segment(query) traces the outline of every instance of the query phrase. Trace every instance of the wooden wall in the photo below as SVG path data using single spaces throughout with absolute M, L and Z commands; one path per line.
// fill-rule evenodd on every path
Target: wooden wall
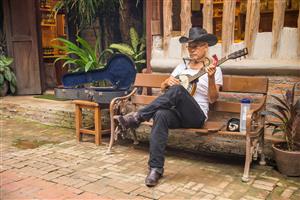
M 172 23 L 172 6 L 173 0 L 152 0 L 152 10 L 151 27 L 152 35 L 161 35 L 163 38 L 163 45 L 164 51 L 168 51 L 170 38 L 173 36 Z M 248 0 L 247 3 L 246 22 L 245 27 L 245 42 L 251 56 L 253 47 L 260 24 L 260 8 L 261 0 Z M 227 54 L 230 50 L 230 46 L 232 45 L 234 37 L 235 10 L 236 0 L 229 1 L 225 0 L 223 2 L 222 41 L 222 50 L 223 54 Z M 272 44 L 272 57 L 276 58 L 278 52 L 280 39 L 281 35 L 281 31 L 285 22 L 284 20 L 286 0 L 274 0 L 274 6 L 272 30 L 273 39 Z M 185 34 L 192 25 L 191 22 L 191 0 L 181 0 L 181 35 Z M 213 30 L 213 0 L 204 0 L 203 11 L 203 26 L 210 34 Z M 298 30 L 300 31 L 300 13 L 298 19 Z M 300 33 L 296 42 L 300 44 L 300 37 Z M 300 58 L 300 45 L 298 46 L 298 54 Z

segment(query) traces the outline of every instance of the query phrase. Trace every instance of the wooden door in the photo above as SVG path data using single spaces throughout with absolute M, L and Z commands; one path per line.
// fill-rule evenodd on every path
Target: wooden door
M 40 52 L 40 46 L 38 30 L 38 24 L 39 22 L 37 13 L 39 1 L 33 0 L 3 0 L 4 6 L 4 18 L 7 42 L 8 48 L 7 48 L 9 56 L 11 56 L 14 60 L 12 68 L 13 67 L 16 73 L 17 81 L 17 94 L 21 95 L 34 94 L 41 94 L 42 90 L 41 75 L 40 71 L 41 67 Z

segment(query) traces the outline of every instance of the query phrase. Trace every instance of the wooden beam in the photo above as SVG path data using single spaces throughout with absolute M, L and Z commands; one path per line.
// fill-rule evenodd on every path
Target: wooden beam
M 229 53 L 230 49 L 231 46 L 234 40 L 234 34 L 235 20 L 235 16 L 236 0 L 232 0 L 228 1 L 228 0 L 223 2 L 223 10 L 222 29 L 222 56 L 223 56 Z
M 247 4 L 246 20 L 245 35 L 245 42 L 247 49 L 248 47 L 249 56 L 251 56 L 253 52 L 254 43 L 258 32 L 260 17 L 260 0 L 255 0 L 257 1 L 248 1 Z
M 271 58 L 276 58 L 280 47 L 281 34 L 284 23 L 284 19 L 286 3 L 286 0 L 275 0 L 274 3 L 274 10 L 272 28 L 272 47 Z
M 151 58 L 152 39 L 152 28 L 151 24 L 152 16 L 152 2 L 150 1 L 146 1 L 146 32 L 147 36 L 146 39 L 146 56 L 147 72 L 150 73 L 152 69 L 150 64 Z
M 298 58 L 300 58 L 300 10 L 299 8 L 298 22 Z
M 169 43 L 170 37 L 171 39 L 172 23 L 172 0 L 164 0 L 163 3 L 163 44 L 164 54 L 166 55 L 168 51 Z
M 192 13 L 191 12 L 191 0 L 181 0 L 181 11 L 180 15 L 181 23 L 181 35 L 183 35 L 192 27 L 191 18 Z
M 191 12 L 191 0 L 181 0 L 181 10 L 180 14 L 181 24 L 181 35 L 186 35 L 191 27 L 192 27 L 191 18 L 192 13 Z M 188 54 L 186 47 L 185 46 L 187 45 L 182 45 L 181 50 L 181 55 L 183 56 Z
M 208 33 L 213 33 L 213 0 L 204 0 L 203 13 L 203 28 L 206 29 Z
M 160 35 L 162 34 L 161 21 L 161 0 L 152 0 L 152 14 L 151 25 L 151 29 L 152 35 Z M 148 11 L 147 9 L 146 12 Z

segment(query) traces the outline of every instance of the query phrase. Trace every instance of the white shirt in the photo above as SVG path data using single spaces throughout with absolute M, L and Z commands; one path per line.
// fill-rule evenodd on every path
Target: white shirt
M 200 77 L 198 82 L 197 83 L 197 87 L 194 96 L 193 96 L 196 101 L 199 105 L 202 110 L 206 116 L 207 119 L 207 114 L 209 110 L 208 90 L 208 75 L 206 72 L 204 75 Z M 185 74 L 194 75 L 200 70 L 196 69 L 191 69 L 188 65 L 186 69 L 186 66 L 184 63 L 180 64 L 175 68 L 171 74 L 171 76 L 175 77 L 180 74 Z M 223 84 L 223 79 L 222 72 L 220 67 L 218 67 L 216 68 L 215 79 L 215 83 L 222 86 Z

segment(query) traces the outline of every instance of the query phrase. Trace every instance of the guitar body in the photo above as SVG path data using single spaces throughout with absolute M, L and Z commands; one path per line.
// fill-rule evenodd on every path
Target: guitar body
M 182 74 L 175 77 L 180 80 L 180 84 L 193 96 L 196 90 L 196 83 L 194 82 L 191 83 L 190 80 L 191 75 L 186 74 Z

